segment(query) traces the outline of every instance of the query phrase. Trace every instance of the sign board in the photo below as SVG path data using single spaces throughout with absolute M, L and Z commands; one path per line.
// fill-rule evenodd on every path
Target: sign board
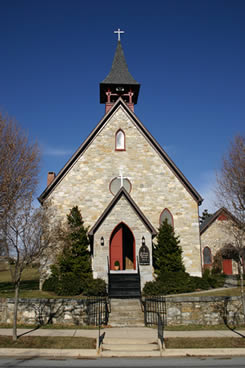
M 146 245 L 142 245 L 140 249 L 139 250 L 139 264 L 142 265 L 150 265 L 150 253 L 148 247 Z

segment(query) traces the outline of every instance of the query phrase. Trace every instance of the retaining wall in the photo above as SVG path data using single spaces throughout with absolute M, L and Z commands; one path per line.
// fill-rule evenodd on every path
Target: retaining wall
M 18 307 L 18 323 L 31 324 L 62 324 L 87 325 L 87 315 L 86 310 L 87 308 L 86 299 L 20 299 Z M 0 301 L 0 323 L 12 323 L 13 319 L 14 299 L 2 299 Z
M 166 306 L 166 319 L 165 323 L 168 325 L 215 325 L 224 324 L 224 317 L 229 324 L 234 324 L 239 325 L 244 324 L 244 317 L 242 311 L 242 301 L 240 297 L 212 297 L 204 296 L 202 297 L 169 297 L 165 298 Z
M 235 323 L 238 326 L 244 323 L 244 317 L 242 313 L 242 302 L 240 297 L 206 297 L 165 297 L 166 309 L 165 323 L 168 325 L 217 325 L 224 323 L 225 317 L 230 325 Z M 20 299 L 18 310 L 18 322 L 26 324 L 43 324 L 52 323 L 50 324 L 85 325 L 88 323 L 87 304 L 87 299 Z M 6 299 L 2 298 L 0 301 L 0 323 L 12 323 L 14 303 L 14 299 Z

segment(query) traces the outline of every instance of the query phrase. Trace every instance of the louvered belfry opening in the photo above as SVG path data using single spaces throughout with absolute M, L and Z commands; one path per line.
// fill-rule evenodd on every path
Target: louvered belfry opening
M 100 83 L 100 103 L 105 104 L 105 109 L 106 113 L 108 112 L 120 96 L 133 112 L 134 110 L 134 106 L 137 102 L 139 93 L 140 85 L 132 76 L 128 70 L 128 68 L 122 47 L 121 43 L 119 40 L 118 42 L 111 69 L 109 73 L 105 79 Z

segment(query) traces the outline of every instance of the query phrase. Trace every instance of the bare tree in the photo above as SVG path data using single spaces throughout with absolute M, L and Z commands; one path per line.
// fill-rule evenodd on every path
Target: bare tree
M 39 163 L 39 153 L 37 144 L 31 144 L 28 140 L 28 138 L 12 119 L 5 117 L 0 112 L 0 232 L 1 246 L 5 255 L 8 259 L 10 272 L 15 289 L 14 321 L 13 326 L 13 339 L 17 340 L 17 313 L 20 284 L 23 271 L 26 267 L 39 257 L 47 245 L 47 237 L 44 233 L 46 220 L 43 209 L 37 209 L 33 208 L 33 200 L 38 181 Z
M 245 136 L 237 135 L 231 144 L 230 149 L 227 155 L 223 159 L 222 167 L 219 174 L 217 176 L 217 181 L 218 185 L 217 190 L 217 194 L 219 201 L 226 208 L 238 219 L 244 227 L 245 221 Z
M 0 213 L 2 216 L 15 206 L 19 199 L 32 197 L 34 195 L 38 181 L 40 155 L 37 144 L 31 144 L 28 140 L 28 138 L 20 128 L 13 120 L 4 116 L 0 111 Z
M 228 154 L 224 156 L 221 170 L 217 177 L 217 188 L 216 193 L 220 205 L 226 208 L 234 215 L 234 219 L 230 221 L 226 221 L 224 224 L 226 231 L 232 236 L 233 241 L 224 247 L 222 255 L 227 257 L 228 255 L 237 262 L 241 283 L 241 295 L 243 304 L 244 318 L 245 316 L 245 305 L 243 285 L 243 281 L 245 253 L 245 136 L 237 135 L 231 145 Z
M 44 208 L 33 208 L 31 200 L 24 203 L 20 200 L 18 206 L 11 210 L 6 217 L 4 235 L 5 240 L 4 244 L 5 248 L 5 253 L 9 262 L 9 269 L 11 274 L 12 282 L 14 283 L 15 293 L 15 298 L 13 322 L 13 340 L 17 340 L 17 316 L 20 286 L 23 270 L 34 262 L 40 259 L 40 258 L 49 244 L 49 239 L 48 235 L 46 213 Z

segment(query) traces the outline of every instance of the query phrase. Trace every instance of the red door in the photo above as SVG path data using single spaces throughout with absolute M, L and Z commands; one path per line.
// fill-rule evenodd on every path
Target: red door
M 114 231 L 111 238 L 110 247 L 110 269 L 113 270 L 115 261 L 119 261 L 120 265 L 120 270 L 124 269 L 123 268 L 123 231 L 122 224 L 120 224 Z
M 227 275 L 232 275 L 232 259 L 223 259 L 223 273 Z

